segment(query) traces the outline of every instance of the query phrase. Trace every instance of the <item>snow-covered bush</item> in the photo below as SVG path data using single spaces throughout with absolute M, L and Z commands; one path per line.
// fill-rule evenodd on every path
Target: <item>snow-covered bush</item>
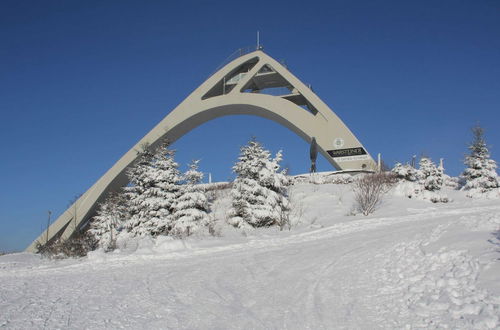
M 175 151 L 168 149 L 168 142 L 164 142 L 160 146 L 153 150 L 147 146 L 143 148 L 138 161 L 128 172 L 130 182 L 129 186 L 125 188 L 131 218 L 126 222 L 125 227 L 132 236 L 141 236 L 167 234 L 171 228 L 173 207 L 179 194 L 180 180 L 178 165 L 174 160 Z
M 443 177 L 444 173 L 444 169 L 441 165 L 437 166 L 430 158 L 426 157 L 421 157 L 419 164 L 419 168 L 417 173 L 418 181 L 421 188 L 419 193 L 416 189 L 416 194 L 418 198 L 430 201 L 434 203 L 447 203 L 452 200 L 445 194 L 441 192 L 441 188 L 443 185 L 444 179 Z
M 374 212 L 382 200 L 383 195 L 389 191 L 396 182 L 396 177 L 393 173 L 383 172 L 381 173 L 368 174 L 360 176 L 354 181 L 353 186 L 355 205 L 356 209 L 366 216 Z
M 331 176 L 331 178 L 330 183 L 335 184 L 349 184 L 353 182 L 354 180 L 352 175 L 348 174 L 343 174 L 339 175 Z
M 289 203 L 286 190 L 289 180 L 283 172 L 278 170 L 281 168 L 279 164 L 282 159 L 282 155 L 279 151 L 276 156 L 272 159 L 269 151 L 264 149 L 260 143 L 253 139 L 245 146 L 241 148 L 238 162 L 234 165 L 233 170 L 237 175 L 233 185 L 231 193 L 232 197 L 232 209 L 230 215 L 229 223 L 237 227 L 260 227 L 277 225 L 283 228 L 288 220 Z
M 452 200 L 440 191 L 442 186 L 443 186 L 445 178 L 450 177 L 444 175 L 444 168 L 440 165 L 438 168 L 430 158 L 426 157 L 422 157 L 419 163 L 419 169 L 417 170 L 409 165 L 396 164 L 396 165 L 392 172 L 396 174 L 400 181 L 394 191 L 395 195 L 402 195 L 411 198 L 426 200 L 430 201 L 434 203 L 441 202 L 446 203 Z
M 442 186 L 443 182 L 442 173 L 443 175 L 442 169 L 438 169 L 438 168 L 430 158 L 426 157 L 422 157 L 419 163 L 419 169 L 417 173 L 417 177 L 420 183 L 425 190 L 432 191 L 440 190 Z
M 304 175 L 304 174 L 295 176 L 290 178 L 291 180 L 291 184 L 300 183 L 326 184 L 349 184 L 353 182 L 353 175 L 345 173 L 327 172 L 315 172 L 317 173 L 312 173 Z
M 417 170 L 412 166 L 408 164 L 404 165 L 400 163 L 396 163 L 395 167 L 391 170 L 396 176 L 399 180 L 404 180 L 408 181 L 413 182 L 417 180 Z
M 498 175 L 496 171 L 497 167 L 495 160 L 491 159 L 484 137 L 484 132 L 483 128 L 477 126 L 472 128 L 473 136 L 473 140 L 469 147 L 470 153 L 466 158 L 464 163 L 467 167 L 462 174 L 463 184 L 462 190 L 468 191 L 467 196 L 472 197 L 487 193 L 490 191 L 499 187 L 499 182 Z
M 445 194 L 443 194 L 439 192 L 434 191 L 430 191 L 424 190 L 422 193 L 422 199 L 431 201 L 433 203 L 447 203 L 451 201 L 453 201 Z
M 127 218 L 128 218 L 128 212 L 125 197 L 122 192 L 118 192 L 109 195 L 104 202 L 100 205 L 96 215 L 92 219 L 89 225 L 88 234 L 94 239 L 95 239 L 99 247 L 105 251 L 109 251 L 116 248 L 116 241 L 118 234 Z
M 43 244 L 39 242 L 36 247 L 37 252 L 44 256 L 53 259 L 59 259 L 71 257 L 72 258 L 79 257 L 83 257 L 87 255 L 87 253 L 97 248 L 97 241 L 86 231 L 77 231 L 72 236 L 67 239 L 63 239 L 59 238 L 54 241 Z
M 172 235 L 179 237 L 184 237 L 189 236 L 199 231 L 210 224 L 210 219 L 208 214 L 209 210 L 209 204 L 205 192 L 201 186 L 199 185 L 203 177 L 203 173 L 198 171 L 198 165 L 199 161 L 193 161 L 189 166 L 189 170 L 185 173 L 183 178 L 186 184 L 182 185 L 181 193 L 174 206 L 173 222 L 173 226 L 171 231 Z
M 351 174 L 339 173 L 340 174 L 335 174 L 325 175 L 324 178 L 324 183 L 335 184 L 349 184 L 353 182 L 354 180 L 353 176 Z
M 459 178 L 455 177 L 452 177 L 446 174 L 443 174 L 443 186 L 449 187 L 454 189 L 458 189 L 460 187 Z

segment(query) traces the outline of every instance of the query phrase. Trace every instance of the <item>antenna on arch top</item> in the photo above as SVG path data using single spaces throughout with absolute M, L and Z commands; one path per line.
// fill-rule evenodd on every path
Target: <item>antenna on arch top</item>
M 257 44 L 256 49 L 258 50 L 262 50 L 263 48 L 261 44 L 260 43 L 260 33 L 261 32 L 257 31 Z

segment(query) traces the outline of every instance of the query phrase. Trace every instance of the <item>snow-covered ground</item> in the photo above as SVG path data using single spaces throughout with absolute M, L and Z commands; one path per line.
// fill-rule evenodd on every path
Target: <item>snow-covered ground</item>
M 80 260 L 47 260 L 31 254 L 13 254 L 0 257 L 0 327 L 11 329 L 98 329 L 102 328 L 163 329 L 408 329 L 419 328 L 500 329 L 500 200 L 466 198 L 464 193 L 450 190 L 444 192 L 455 201 L 445 204 L 434 204 L 389 193 L 378 210 L 370 216 L 352 215 L 352 195 L 349 185 L 335 184 L 318 185 L 303 183 L 293 187 L 291 192 L 293 229 L 280 232 L 275 228 L 242 233 L 225 226 L 218 227 L 222 237 L 178 241 L 165 238 L 155 241 L 143 241 L 116 253 L 95 252 Z M 219 191 L 219 198 L 214 205 L 216 217 L 223 220 L 227 212 L 228 199 L 227 192 Z

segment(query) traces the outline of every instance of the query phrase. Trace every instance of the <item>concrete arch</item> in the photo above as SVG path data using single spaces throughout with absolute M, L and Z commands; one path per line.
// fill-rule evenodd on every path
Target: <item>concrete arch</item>
M 88 190 L 49 227 L 48 232 L 44 232 L 26 249 L 35 253 L 37 242 L 44 243 L 59 237 L 67 239 L 94 215 L 98 205 L 109 192 L 115 191 L 127 184 L 126 170 L 133 164 L 137 157 L 137 151 L 146 143 L 155 146 L 165 139 L 174 142 L 189 131 L 206 122 L 222 116 L 243 114 L 260 116 L 275 121 L 292 130 L 309 143 L 315 137 L 319 151 L 335 168 L 343 170 L 375 170 L 375 163 L 357 139 L 334 112 L 310 89 L 284 67 L 261 50 L 257 50 L 234 60 L 215 73 L 194 91 L 120 159 Z

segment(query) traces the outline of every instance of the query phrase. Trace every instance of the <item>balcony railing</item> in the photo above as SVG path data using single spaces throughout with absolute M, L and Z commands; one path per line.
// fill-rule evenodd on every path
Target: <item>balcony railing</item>
M 261 44 L 258 49 L 256 46 L 251 46 L 240 48 L 236 50 L 232 53 L 209 75 L 209 77 L 216 73 L 218 71 L 227 64 L 236 59 L 247 54 L 257 50 L 263 48 Z

